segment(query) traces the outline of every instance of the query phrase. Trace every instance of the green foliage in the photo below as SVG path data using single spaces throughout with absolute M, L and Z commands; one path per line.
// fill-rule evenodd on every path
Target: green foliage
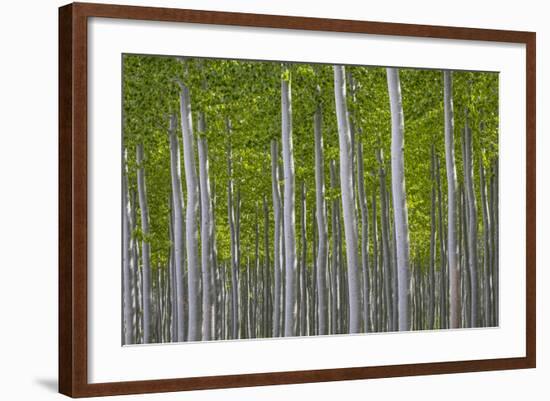
M 300 245 L 300 190 L 302 181 L 306 186 L 308 236 L 313 232 L 311 213 L 315 200 L 313 116 L 318 105 L 322 107 L 327 206 L 340 192 L 329 188 L 329 161 L 339 159 L 338 137 L 335 110 L 332 66 L 288 63 L 125 55 L 123 59 L 123 112 L 124 146 L 127 152 L 127 165 L 131 192 L 136 191 L 136 145 L 141 142 L 144 147 L 144 163 L 151 224 L 150 235 L 153 267 L 165 264 L 169 251 L 168 225 L 170 214 L 170 161 L 168 135 L 168 115 L 175 113 L 179 117 L 179 80 L 189 86 L 194 122 L 198 120 L 199 111 L 205 115 L 206 130 L 203 134 L 208 140 L 211 181 L 215 200 L 216 238 L 220 260 L 228 259 L 230 246 L 227 212 L 227 151 L 230 144 L 232 148 L 235 195 L 239 189 L 241 198 L 241 258 L 254 257 L 256 206 L 259 211 L 260 236 L 263 232 L 262 202 L 265 195 L 270 207 L 270 235 L 272 239 L 270 140 L 281 137 L 281 78 L 291 82 L 294 157 L 296 170 L 296 218 L 297 245 Z M 443 73 L 435 70 L 400 69 L 405 125 L 405 171 L 412 256 L 425 260 L 429 251 L 431 178 L 430 173 L 430 151 L 433 144 L 440 159 L 444 204 L 446 195 L 443 106 Z M 388 190 L 391 185 L 391 122 L 385 68 L 351 66 L 346 69 L 355 82 L 355 89 L 348 88 L 348 104 L 350 117 L 355 128 L 355 141 L 364 144 L 365 183 L 369 208 L 373 191 L 379 192 L 377 148 L 384 150 Z M 463 178 L 461 140 L 467 109 L 469 124 L 473 132 L 474 160 L 474 174 L 478 175 L 480 159 L 489 171 L 490 162 L 498 156 L 498 73 L 454 72 L 455 151 L 459 184 Z M 227 131 L 226 118 L 231 122 L 231 133 Z M 178 125 L 181 152 L 181 129 Z M 134 235 L 143 236 L 137 229 Z M 479 188 L 477 183 L 476 192 L 479 199 Z

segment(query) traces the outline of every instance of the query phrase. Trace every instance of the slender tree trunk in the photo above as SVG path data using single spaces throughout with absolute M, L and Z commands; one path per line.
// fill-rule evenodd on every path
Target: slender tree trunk
M 381 326 L 380 322 L 381 314 L 381 301 L 380 297 L 381 291 L 379 290 L 380 274 L 380 270 L 378 260 L 378 238 L 377 215 L 376 192 L 373 188 L 372 197 L 372 229 L 373 251 L 373 269 L 374 275 L 373 296 L 374 300 L 373 327 L 375 333 L 381 331 Z
M 174 207 L 172 201 L 172 193 L 170 196 L 170 210 L 169 231 L 169 235 L 171 244 L 170 249 L 169 269 L 170 279 L 170 293 L 171 299 L 170 303 L 171 321 L 171 342 L 178 342 L 178 336 L 177 295 L 176 285 L 177 281 L 176 279 L 175 256 L 175 245 L 174 226 Z
M 185 252 L 183 244 L 183 232 L 185 224 L 183 218 L 183 195 L 181 181 L 181 172 L 179 143 L 176 132 L 176 118 L 173 114 L 170 119 L 169 141 L 170 146 L 172 199 L 174 223 L 174 242 L 173 246 L 174 250 L 175 292 L 175 296 L 176 302 L 174 306 L 175 310 L 176 330 L 176 341 L 181 342 L 185 341 L 184 298 L 183 278 L 184 270 Z
M 227 285 L 227 278 L 226 265 L 225 262 L 222 266 L 222 272 L 221 285 L 222 289 L 221 298 L 221 339 L 227 339 Z
M 312 230 L 312 255 L 313 271 L 311 276 L 309 276 L 310 280 L 311 291 L 310 302 L 310 309 L 309 307 L 311 317 L 308 335 L 319 335 L 318 324 L 318 310 L 317 271 L 317 241 L 318 241 L 315 222 L 317 221 L 316 214 L 316 208 L 312 208 L 312 222 L 311 226 Z
M 196 174 L 193 127 L 192 122 L 191 103 L 188 87 L 181 83 L 180 104 L 182 136 L 183 138 L 183 148 L 185 172 L 187 191 L 186 228 L 186 240 L 188 275 L 188 293 L 189 307 L 188 341 L 198 341 L 201 339 L 200 320 L 200 271 L 198 259 L 198 231 L 197 227 L 198 207 L 198 186 Z
M 440 171 L 440 162 L 438 157 L 436 155 L 436 176 L 437 196 L 438 218 L 438 224 L 440 251 L 440 274 L 439 278 L 440 286 L 440 328 L 448 328 L 447 322 L 448 318 L 447 307 L 447 293 L 448 283 L 446 271 L 447 256 L 445 245 L 445 235 L 443 227 L 443 215 L 441 182 Z
M 457 182 L 454 151 L 454 125 L 453 106 L 452 83 L 452 73 L 448 70 L 444 72 L 444 103 L 445 125 L 445 140 L 448 202 L 448 209 L 447 248 L 449 279 L 450 286 L 449 290 L 450 306 L 450 328 L 458 328 L 460 316 L 459 303 L 459 272 L 456 237 L 457 222 L 456 221 L 456 182 Z
M 435 247 L 436 237 L 436 198 L 435 175 L 435 152 L 434 147 L 432 144 L 431 155 L 431 211 L 430 215 L 431 219 L 430 232 L 429 277 L 429 300 L 428 323 L 428 328 L 432 331 L 435 327 L 435 301 L 436 303 L 435 294 L 435 265 L 436 251 Z
M 300 330 L 302 335 L 306 335 L 307 323 L 307 284 L 306 280 L 307 270 L 307 251 L 308 247 L 307 240 L 307 233 L 306 228 L 307 220 L 306 197 L 306 191 L 305 182 L 302 181 L 301 190 L 301 235 L 302 245 L 301 266 L 300 289 L 301 295 L 300 302 L 301 318 L 300 322 L 301 326 Z
M 235 242 L 236 264 L 236 270 L 234 276 L 236 278 L 235 283 L 237 304 L 238 318 L 236 324 L 237 335 L 238 337 L 240 332 L 242 338 L 242 324 L 241 320 L 243 315 L 242 307 L 241 294 L 242 290 L 240 285 L 241 269 L 241 248 L 240 244 L 241 238 L 241 194 L 240 189 L 238 186 L 236 190 L 235 209 Z
M 357 224 L 355 212 L 355 201 L 353 183 L 353 157 L 351 143 L 351 137 L 346 99 L 346 87 L 344 66 L 334 65 L 334 80 L 336 111 L 339 135 L 340 161 L 340 182 L 342 198 L 342 206 L 344 221 L 344 229 L 346 244 L 346 255 L 348 271 L 349 315 L 349 333 L 357 333 L 361 331 L 360 288 L 358 269 L 358 251 Z
M 210 210 L 211 218 L 210 216 L 211 224 L 211 251 L 212 271 L 214 274 L 213 280 L 219 288 L 219 281 L 220 271 L 218 263 L 218 258 L 216 238 L 216 217 L 215 213 L 216 207 L 216 189 L 215 182 L 213 182 L 212 189 L 211 201 Z M 219 293 L 216 289 L 215 294 L 216 300 L 214 303 L 214 316 L 220 315 L 219 314 L 220 305 L 219 300 Z M 219 333 L 219 321 L 216 319 L 214 319 L 215 323 L 215 328 L 213 328 L 213 333 Z M 216 339 L 219 339 L 219 334 L 216 334 Z
M 487 194 L 485 174 L 482 155 L 479 159 L 480 179 L 480 183 L 481 203 L 483 218 L 484 250 L 483 255 L 484 279 L 484 326 L 488 327 L 491 326 L 493 321 L 491 304 L 491 277 L 492 251 L 490 242 L 491 224 L 489 213 L 489 209 L 487 201 Z
M 370 286 L 369 285 L 370 280 L 369 273 L 369 243 L 368 241 L 369 227 L 367 202 L 365 193 L 364 178 L 363 145 L 361 141 L 358 146 L 357 159 L 357 172 L 358 194 L 361 213 L 361 226 L 362 230 L 361 239 L 362 275 L 363 275 L 363 310 L 364 332 L 368 332 L 370 325 L 369 318 L 370 314 L 369 291 Z
M 478 327 L 478 287 L 477 264 L 477 215 L 475 193 L 473 179 L 472 139 L 471 132 L 467 120 L 464 130 L 463 148 L 464 170 L 464 176 L 467 212 L 469 261 L 471 296 L 471 327 Z
M 290 81 L 284 78 L 281 82 L 282 133 L 282 148 L 284 171 L 284 230 L 286 282 L 285 317 L 285 336 L 294 336 L 296 333 L 295 327 L 296 305 L 296 268 L 295 219 L 295 200 L 294 189 L 295 185 L 294 166 L 292 135 L 292 123 L 291 90 Z
M 273 329 L 272 333 L 273 337 L 280 337 L 280 331 L 281 285 L 281 204 L 279 182 L 278 163 L 279 157 L 278 144 L 276 140 L 272 140 L 271 145 L 271 159 L 272 189 L 272 197 L 274 216 L 274 254 L 274 300 L 273 321 L 272 325 Z
M 158 343 L 161 341 L 159 337 L 160 331 L 159 332 L 160 314 L 159 296 L 158 275 L 160 268 L 157 264 L 157 268 L 151 270 L 151 284 L 152 306 L 152 333 L 151 337 L 153 343 Z
M 230 246 L 231 250 L 230 254 L 231 262 L 231 313 L 232 311 L 231 320 L 231 334 L 233 339 L 238 339 L 238 333 L 239 306 L 238 297 L 238 280 L 237 276 L 238 272 L 237 255 L 236 230 L 235 225 L 235 214 L 233 202 L 233 177 L 231 139 L 231 122 L 226 118 L 226 127 L 229 138 L 229 142 L 227 155 L 228 171 L 228 193 L 227 197 L 228 217 L 230 232 Z
M 397 260 L 397 251 L 396 230 L 395 219 L 390 216 L 389 219 L 389 225 L 391 228 L 390 246 L 391 248 L 391 284 L 393 297 L 392 302 L 392 324 L 395 329 L 398 329 L 399 325 L 398 319 L 399 297 L 398 283 Z M 387 191 L 388 204 L 391 205 L 393 201 L 389 191 Z M 391 214 L 388 210 L 388 214 L 391 215 Z
M 143 315 L 142 300 L 143 300 L 141 292 L 142 286 L 139 265 L 140 256 L 139 255 L 139 247 L 137 238 L 131 238 L 131 255 L 134 298 L 133 302 L 134 306 L 134 317 L 133 321 L 134 329 L 134 343 L 138 343 L 142 341 L 142 321 L 141 316 Z M 130 201 L 132 207 L 130 217 L 132 233 L 137 229 L 137 215 L 136 211 L 138 202 L 136 192 L 132 190 L 131 203 Z
M 271 301 L 271 288 L 270 265 L 270 261 L 269 257 L 270 253 L 269 248 L 269 214 L 266 196 L 264 195 L 263 201 L 264 221 L 264 264 L 265 268 L 264 283 L 264 292 L 263 296 L 264 302 L 264 337 L 269 337 L 271 332 L 270 322 L 269 315 L 270 317 Z
M 201 222 L 201 245 L 202 277 L 203 289 L 202 296 L 203 330 L 203 340 L 207 341 L 211 339 L 211 276 L 212 254 L 211 249 L 212 227 L 212 220 L 210 192 L 210 185 L 208 155 L 208 147 L 206 138 L 203 137 L 198 139 L 199 172 L 200 176 Z M 199 130 L 203 132 L 203 124 L 204 116 L 199 121 Z
M 464 257 L 465 249 L 463 246 L 464 239 L 463 220 L 463 212 L 462 189 L 458 184 L 457 189 L 457 240 L 458 258 L 457 263 L 459 267 L 459 274 L 460 278 L 459 282 L 460 292 L 460 327 L 466 327 L 466 303 L 467 299 L 465 281 Z
M 397 254 L 398 298 L 399 331 L 405 331 L 409 330 L 409 315 L 408 311 L 409 291 L 409 241 L 408 218 L 405 183 L 404 168 L 404 121 L 401 97 L 401 92 L 398 69 L 388 68 L 387 73 L 392 121 L 392 185 Z
M 247 261 L 245 265 L 245 270 L 244 274 L 239 274 L 240 280 L 240 294 L 241 312 L 240 310 L 241 321 L 239 322 L 240 326 L 241 338 L 251 338 L 248 329 L 249 323 L 248 318 L 249 314 L 248 307 L 249 292 L 248 281 L 248 273 L 249 267 L 248 256 Z
M 157 315 L 157 342 L 164 342 L 163 334 L 163 330 L 162 330 L 165 311 L 165 307 L 163 303 L 163 291 L 162 274 L 162 269 L 159 262 L 157 266 L 157 272 L 156 276 L 157 282 L 157 306 L 158 310 Z
M 338 242 L 338 223 L 337 225 L 339 204 L 338 200 L 335 197 L 332 202 L 331 223 L 332 256 L 330 270 L 330 282 L 331 294 L 330 298 L 331 302 L 330 317 L 331 324 L 330 329 L 330 334 L 338 334 L 338 301 L 339 297 L 338 276 L 339 255 Z M 336 191 L 337 185 L 336 172 L 334 160 L 330 160 L 330 185 L 332 192 Z
M 131 214 L 132 207 L 130 201 L 128 186 L 128 177 L 127 168 L 124 169 L 123 176 L 122 187 L 123 207 L 122 211 L 123 253 L 122 257 L 123 261 L 123 312 L 124 319 L 123 326 L 123 344 L 132 344 L 134 327 L 133 323 L 132 292 L 132 284 L 131 286 L 133 264 L 132 255 L 132 229 Z M 124 151 L 124 160 L 126 163 L 126 151 Z
M 467 214 L 466 197 L 464 188 L 461 188 L 460 192 L 462 216 L 462 220 L 460 223 L 462 227 L 463 257 L 463 264 L 464 278 L 468 285 L 465 284 L 465 292 L 466 298 L 464 303 L 465 317 L 465 327 L 471 327 L 471 283 L 470 279 L 471 273 L 468 267 L 469 265 L 469 252 L 470 250 L 468 245 L 469 239 L 469 233 L 467 223 Z
M 494 318 L 493 326 L 498 326 L 500 321 L 499 316 L 499 302 L 500 300 L 499 295 L 500 291 L 499 282 L 499 164 L 498 159 L 496 159 L 493 166 L 494 172 L 492 180 L 491 191 L 492 194 L 491 199 L 492 229 L 493 243 L 493 260 L 492 273 L 494 310 L 493 314 Z
M 337 304 L 336 315 L 336 329 L 338 334 L 344 334 L 344 325 L 345 313 L 344 308 L 348 306 L 344 304 L 344 291 L 347 283 L 343 281 L 343 270 L 345 267 L 343 260 L 343 256 L 341 235 L 340 200 L 335 197 L 333 203 L 335 229 L 334 231 L 335 253 L 335 276 Z M 338 174 L 338 170 L 335 163 L 333 163 L 332 167 L 334 171 L 334 176 L 335 188 L 339 188 Z
M 143 343 L 151 343 L 151 279 L 150 254 L 150 246 L 148 238 L 149 230 L 149 215 L 146 192 L 145 175 L 143 164 L 143 144 L 137 145 L 137 157 L 138 171 L 137 175 L 139 202 L 141 214 L 141 228 L 144 237 L 142 241 L 142 278 L 143 330 Z
M 381 149 L 378 149 L 377 156 L 379 164 L 380 196 L 381 232 L 382 254 L 381 256 L 383 269 L 383 281 L 384 287 L 385 309 L 386 315 L 385 317 L 387 330 L 392 331 L 396 329 L 393 325 L 392 313 L 393 307 L 391 292 L 391 260 L 389 240 L 389 217 L 386 184 L 386 174 L 384 166 L 383 153 Z
M 323 149 L 322 124 L 322 110 L 319 103 L 314 116 L 315 155 L 315 172 L 316 194 L 316 212 L 318 236 L 317 271 L 317 279 L 318 309 L 318 334 L 323 335 L 328 334 L 328 324 L 327 320 L 328 316 L 327 287 L 326 281 L 327 273 L 327 245 L 328 241 L 325 196 L 324 162 Z

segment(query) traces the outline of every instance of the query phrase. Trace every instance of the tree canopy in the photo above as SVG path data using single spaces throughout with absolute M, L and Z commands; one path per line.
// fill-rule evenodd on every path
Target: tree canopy
M 179 111 L 179 80 L 189 87 L 195 127 L 199 113 L 204 113 L 206 124 L 204 135 L 208 140 L 211 183 L 215 197 L 216 237 L 220 259 L 229 259 L 229 234 L 226 192 L 228 177 L 226 161 L 229 143 L 232 149 L 234 186 L 241 199 L 241 254 L 253 256 L 255 226 L 264 196 L 271 197 L 270 156 L 270 141 L 280 137 L 281 128 L 280 103 L 280 79 L 285 74 L 291 80 L 293 133 L 297 189 L 305 182 L 307 203 L 313 205 L 315 200 L 313 117 L 318 101 L 322 103 L 323 115 L 322 125 L 325 159 L 325 176 L 329 176 L 329 160 L 338 160 L 339 154 L 331 65 L 150 56 L 126 54 L 123 58 L 123 122 L 124 144 L 128 154 L 127 160 L 130 190 L 136 190 L 135 146 L 143 142 L 145 159 L 144 164 L 150 208 L 150 234 L 153 267 L 166 264 L 169 253 L 170 241 L 167 235 L 170 212 L 170 184 L 169 115 Z M 438 156 L 444 160 L 443 76 L 442 71 L 400 68 L 405 126 L 405 172 L 412 258 L 428 258 L 430 230 L 431 149 L 433 145 Z M 381 67 L 347 66 L 347 72 L 354 82 L 353 89 L 348 79 L 348 107 L 355 129 L 355 140 L 364 144 L 365 190 L 368 195 L 378 186 L 376 149 L 383 149 L 385 170 L 390 171 L 390 113 L 385 69 Z M 466 118 L 473 132 L 474 164 L 481 158 L 488 171 L 492 160 L 498 156 L 498 73 L 454 71 L 455 149 L 459 185 L 462 185 L 462 131 Z M 338 190 L 326 189 L 327 202 L 339 196 Z M 308 217 L 306 231 L 311 234 L 314 222 Z M 297 244 L 301 241 L 298 217 Z M 143 234 L 138 227 L 133 234 L 139 237 Z M 446 187 L 446 176 L 442 174 L 442 185 Z M 231 133 L 227 128 L 227 119 L 231 125 Z M 387 185 L 392 187 L 389 175 Z M 310 248 L 308 258 L 313 258 Z

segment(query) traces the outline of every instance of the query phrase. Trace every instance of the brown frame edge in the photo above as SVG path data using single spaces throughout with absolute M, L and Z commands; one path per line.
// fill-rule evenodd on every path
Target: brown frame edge
M 526 32 L 342 20 L 160 8 L 81 3 L 73 3 L 59 8 L 59 392 L 72 397 L 98 396 L 287 384 L 438 374 L 530 368 L 536 367 L 536 33 Z M 89 384 L 87 380 L 87 21 L 89 17 L 132 19 L 307 30 L 466 40 L 520 43 L 526 45 L 526 135 L 526 244 L 526 357 L 513 358 L 348 368 L 203 377 Z

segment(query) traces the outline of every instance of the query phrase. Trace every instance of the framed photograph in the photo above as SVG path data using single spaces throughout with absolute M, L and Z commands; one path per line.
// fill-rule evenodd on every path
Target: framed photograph
M 535 276 L 535 33 L 523 32 L 159 8 L 75 3 L 59 8 L 59 392 L 74 397 L 83 397 L 511 369 L 532 368 L 536 365 Z

